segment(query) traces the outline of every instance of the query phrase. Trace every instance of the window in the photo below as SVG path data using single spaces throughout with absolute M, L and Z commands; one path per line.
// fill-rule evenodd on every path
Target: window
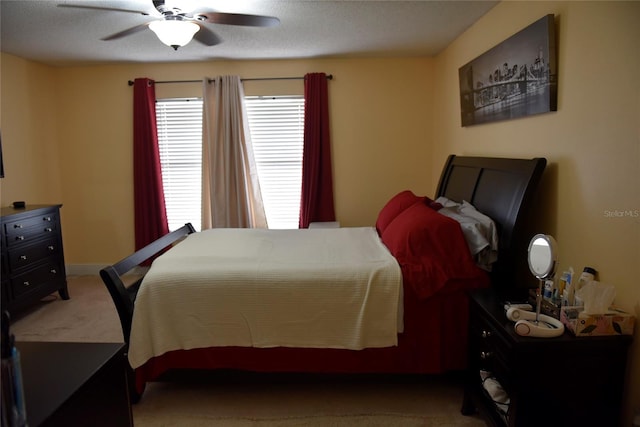
M 190 98 L 192 99 L 172 99 L 160 100 L 156 102 L 156 115 L 160 157 L 169 230 L 174 231 L 189 221 L 198 231 L 201 226 L 201 187 L 202 131 L 202 99 Z
M 245 97 L 248 119 L 264 204 L 269 228 L 298 228 L 301 185 L 303 134 L 304 124 L 304 98 L 300 96 L 290 97 Z M 174 230 L 190 221 L 197 230 L 201 225 L 201 181 L 202 99 L 166 99 L 156 101 L 156 111 L 161 163 L 169 229 Z
M 257 164 L 259 180 L 269 228 L 287 229 L 298 228 L 301 191 L 304 118 L 304 97 L 245 97 L 247 112 L 255 159 Z

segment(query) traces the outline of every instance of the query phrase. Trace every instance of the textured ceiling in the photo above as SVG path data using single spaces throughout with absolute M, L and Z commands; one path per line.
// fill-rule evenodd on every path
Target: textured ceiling
M 279 17 L 281 24 L 272 28 L 243 27 L 215 24 L 205 24 L 222 39 L 222 43 L 208 47 L 194 41 L 176 51 L 162 44 L 149 29 L 121 39 L 104 42 L 102 38 L 132 27 L 152 21 L 155 17 L 132 13 L 57 7 L 60 3 L 154 11 L 151 0 L 108 1 L 74 0 L 0 0 L 0 46 L 2 51 L 24 58 L 53 65 L 60 65 L 116 62 L 179 62 L 221 59 L 274 59 L 339 57 L 432 56 L 438 53 L 494 6 L 498 1 L 389 1 L 271 0 L 255 1 L 177 0 L 183 11 L 211 11 L 256 14 Z

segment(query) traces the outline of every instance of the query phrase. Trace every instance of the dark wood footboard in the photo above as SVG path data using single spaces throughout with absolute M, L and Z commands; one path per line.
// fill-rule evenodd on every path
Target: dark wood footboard
M 191 224 L 187 223 L 182 227 L 162 237 L 116 263 L 101 269 L 100 275 L 108 290 L 116 307 L 120 320 L 124 338 L 126 351 L 128 351 L 134 304 L 139 287 L 142 281 L 142 276 L 128 285 L 122 277 L 141 264 L 153 257 L 160 254 L 169 247 L 195 231 Z M 130 403 L 138 403 L 144 391 L 144 385 L 140 390 L 136 385 L 135 371 L 129 366 L 127 372 Z
M 189 222 L 182 227 L 162 237 L 118 262 L 104 268 L 100 271 L 100 275 L 108 290 L 115 304 L 120 320 L 123 332 L 124 340 L 128 347 L 134 306 L 134 302 L 142 279 L 142 277 L 130 284 L 125 284 L 123 277 L 124 275 L 147 260 L 159 254 L 167 248 L 195 231 L 194 227 Z

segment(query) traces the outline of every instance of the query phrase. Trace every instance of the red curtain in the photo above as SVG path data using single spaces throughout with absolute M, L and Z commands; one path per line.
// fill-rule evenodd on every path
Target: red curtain
M 156 120 L 155 97 L 155 88 L 154 81 L 146 78 L 137 78 L 134 83 L 134 208 L 135 230 L 135 245 L 136 251 L 169 232 L 163 188 L 158 143 Z
M 330 144 L 330 134 L 328 100 L 328 88 L 327 77 L 325 73 L 310 73 L 305 76 L 305 113 L 301 200 L 299 226 L 306 229 L 311 222 L 335 221 L 335 216 L 333 195 L 332 168 Z

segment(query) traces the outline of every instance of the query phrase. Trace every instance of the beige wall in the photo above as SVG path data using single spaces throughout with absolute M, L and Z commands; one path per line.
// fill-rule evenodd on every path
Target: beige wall
M 3 54 L 1 58 L 1 79 L 2 95 L 0 99 L 2 143 L 4 166 L 6 178 L 0 180 L 0 196 L 2 206 L 10 205 L 13 201 L 24 200 L 28 203 L 58 203 L 61 199 L 61 186 L 56 117 L 57 104 L 56 97 L 55 80 L 50 68 Z
M 602 281 L 615 285 L 617 292 L 616 303 L 640 318 L 640 289 L 636 269 L 640 264 L 640 27 L 640 2 L 504 2 L 499 4 L 437 57 L 434 117 L 438 125 L 434 126 L 433 167 L 437 167 L 449 153 L 514 157 L 546 157 L 550 164 L 539 196 L 539 231 L 554 235 L 558 241 L 561 268 L 572 266 L 577 270 L 588 264 L 598 269 Z M 534 117 L 461 128 L 459 111 L 458 68 L 549 12 L 556 15 L 559 55 L 558 111 Z M 626 425 L 630 425 L 631 408 L 640 408 L 640 327 L 636 321 L 636 332 L 632 352 L 626 398 Z M 614 211 L 631 213 L 618 218 L 609 213 Z
M 409 188 L 420 193 L 427 193 L 433 186 L 429 169 L 431 97 L 426 88 L 433 79 L 433 58 L 219 62 L 180 64 L 139 64 L 54 68 L 2 54 L 2 86 L 13 90 L 3 92 L 3 129 L 8 131 L 5 136 L 7 173 L 2 183 L 2 206 L 19 198 L 31 203 L 63 202 L 62 219 L 66 261 L 70 264 L 108 264 L 125 256 L 133 250 L 132 125 L 132 89 L 126 82 L 139 76 L 160 80 L 190 80 L 221 74 L 237 74 L 243 77 L 302 76 L 308 72 L 322 71 L 335 76 L 329 85 L 335 189 L 336 215 L 344 225 L 373 225 L 378 211 L 390 196 L 401 189 Z M 246 82 L 246 94 L 290 94 L 303 92 L 303 81 Z M 200 84 L 158 84 L 157 97 L 199 96 Z M 34 156 L 30 147 L 53 150 L 50 156 Z M 49 167 L 51 180 L 39 170 L 58 157 L 60 162 Z M 30 167 L 17 171 L 20 157 L 29 160 Z M 47 94 L 46 99 L 23 96 L 33 92 Z M 26 134 L 24 129 L 40 129 L 37 135 Z M 20 111 L 13 110 L 15 101 L 20 103 Z
M 182 64 L 135 64 L 86 67 L 53 68 L 1 54 L 1 121 L 6 177 L 0 181 L 0 203 L 3 207 L 18 199 L 33 203 L 64 203 L 62 215 L 66 261 L 70 264 L 110 264 L 133 250 L 132 129 L 132 89 L 125 82 L 138 76 L 161 80 L 192 79 L 221 74 L 237 74 L 243 77 L 300 76 L 307 72 L 324 71 L 336 77 L 329 83 L 337 218 L 345 225 L 372 225 L 379 208 L 394 192 L 407 188 L 423 194 L 433 194 L 444 159 L 448 153 L 513 157 L 545 156 L 550 162 L 539 196 L 539 231 L 553 234 L 559 242 L 561 267 L 592 265 L 598 269 L 602 279 L 617 286 L 617 303 L 640 318 L 640 300 L 635 269 L 640 263 L 640 218 L 606 216 L 606 211 L 640 211 L 640 25 L 640 2 L 505 2 L 498 5 L 436 58 L 217 62 Z M 460 127 L 457 70 L 462 65 L 547 13 L 556 13 L 559 32 L 559 112 L 510 121 L 464 128 Z M 640 340 L 637 332 L 632 349 L 625 409 L 627 425 L 633 408 L 640 408 Z M 247 93 L 301 92 L 303 83 L 247 83 Z M 198 95 L 198 85 L 159 85 L 157 97 Z

